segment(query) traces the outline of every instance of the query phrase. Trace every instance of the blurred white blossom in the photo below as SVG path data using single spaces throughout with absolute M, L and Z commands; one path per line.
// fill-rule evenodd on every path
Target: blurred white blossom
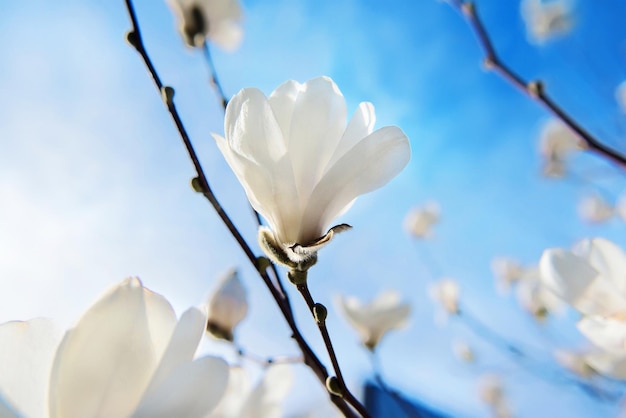
M 415 238 L 427 238 L 431 236 L 433 226 L 439 222 L 440 218 L 440 207 L 438 203 L 434 201 L 429 201 L 423 206 L 414 208 L 409 212 L 405 218 L 404 223 L 405 230 Z
M 554 248 L 544 251 L 540 263 L 541 279 L 546 287 L 584 315 L 578 323 L 579 330 L 593 343 L 604 350 L 618 354 L 626 354 L 626 273 L 626 255 L 621 248 L 606 239 L 597 238 L 583 240 L 571 250 Z
M 216 408 L 207 418 L 253 418 L 257 417 L 270 418 L 279 418 L 283 416 L 282 404 L 291 388 L 293 381 L 293 375 L 292 366 L 287 364 L 276 364 L 266 368 L 257 384 L 253 386 L 247 371 L 241 367 L 233 366 L 230 370 L 228 386 L 225 394 Z
M 489 373 L 480 376 L 478 383 L 478 391 L 480 399 L 489 407 L 492 415 L 497 418 L 506 418 L 511 417 L 510 407 L 506 398 L 502 379 L 496 374 Z
M 584 221 L 592 223 L 600 223 L 605 222 L 611 219 L 614 213 L 614 209 L 607 201 L 597 194 L 591 194 L 585 196 L 580 200 L 578 208 L 579 215 Z
M 361 337 L 361 342 L 370 350 L 374 350 L 384 335 L 390 330 L 404 327 L 407 323 L 410 312 L 410 304 L 401 302 L 400 294 L 394 291 L 385 291 L 381 293 L 370 302 L 365 304 L 355 297 L 346 297 L 338 296 L 336 300 L 340 310 L 349 322 Z
M 563 367 L 575 374 L 583 378 L 589 378 L 595 374 L 595 370 L 589 363 L 589 353 L 564 350 L 556 350 L 553 354 L 556 361 Z
M 452 279 L 443 279 L 433 283 L 429 286 L 428 291 L 430 298 L 441 308 L 436 317 L 440 324 L 444 323 L 448 315 L 455 315 L 459 313 L 459 302 L 460 290 L 457 282 Z
M 238 0 L 166 0 L 177 18 L 180 32 L 186 44 L 191 47 L 202 47 L 206 39 L 226 50 L 234 50 L 240 45 L 243 35 L 243 31 L 240 24 L 242 17 L 242 11 Z
M 242 89 L 228 104 L 224 126 L 225 138 L 214 134 L 218 147 L 243 186 L 252 205 L 268 222 L 270 229 L 260 228 L 259 239 L 266 253 L 275 261 L 292 267 L 315 256 L 318 249 L 332 239 L 334 233 L 346 229 L 344 225 L 326 232 L 331 223 L 348 209 L 359 195 L 370 192 L 386 184 L 404 168 L 410 159 L 410 148 L 408 138 L 398 127 L 385 127 L 373 132 L 375 117 L 373 104 L 362 102 L 347 125 L 347 109 L 345 99 L 333 81 L 327 77 L 318 77 L 303 84 L 290 80 L 278 87 L 268 98 L 257 88 Z
M 212 336 L 230 341 L 233 341 L 234 336 L 233 332 L 235 328 L 246 315 L 248 310 L 248 305 L 246 291 L 238 275 L 237 270 L 233 269 L 225 273 L 218 282 L 217 286 L 209 297 L 207 305 L 208 314 L 207 321 L 207 330 Z
M 543 285 L 540 274 L 537 268 L 533 267 L 525 270 L 517 284 L 515 291 L 519 305 L 538 321 L 542 321 L 549 313 L 559 313 L 564 311 L 566 304 L 549 289 Z
M 206 314 L 195 308 L 187 309 L 178 322 L 170 304 L 163 297 L 144 288 L 138 279 L 132 278 L 123 281 L 104 294 L 81 318 L 75 327 L 67 331 L 62 339 L 53 337 L 47 324 L 41 320 L 22 322 L 11 322 L 0 325 L 0 391 L 9 407 L 21 415 L 37 410 L 36 416 L 78 418 L 94 416 L 113 417 L 131 416 L 138 417 L 165 417 L 180 416 L 201 418 L 215 407 L 225 391 L 228 378 L 228 366 L 223 360 L 212 357 L 193 358 L 206 326 Z
M 467 342 L 459 340 L 455 340 L 452 344 L 452 351 L 457 359 L 463 362 L 469 363 L 474 362 L 476 357 L 474 351 Z
M 540 135 L 540 152 L 544 160 L 544 174 L 551 177 L 560 177 L 564 175 L 566 164 L 565 159 L 570 153 L 581 150 L 583 146 L 581 142 L 574 132 L 566 125 L 561 121 L 557 119 L 550 119 L 543 125 Z
M 616 203 L 615 210 L 616 214 L 625 222 L 626 222 L 626 192 L 622 192 L 622 193 L 618 198 Z
M 491 262 L 491 269 L 494 276 L 495 277 L 498 290 L 502 293 L 507 293 L 513 283 L 517 282 L 525 272 L 524 267 L 515 259 L 504 257 L 494 257 Z
M 562 35 L 568 33 L 573 25 L 573 21 L 571 7 L 568 0 L 522 0 L 521 5 L 521 14 L 525 24 L 528 38 L 531 42 L 541 43 L 557 35 Z

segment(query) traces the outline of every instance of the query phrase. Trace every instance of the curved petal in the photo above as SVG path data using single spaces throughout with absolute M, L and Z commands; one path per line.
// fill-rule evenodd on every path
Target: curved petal
M 589 264 L 594 268 L 616 287 L 620 294 L 626 295 L 626 255 L 622 249 L 611 241 L 601 238 L 597 238 L 590 240 L 582 240 L 573 250 L 574 253 L 588 260 Z
M 222 359 L 214 357 L 203 357 L 191 362 L 183 363 L 177 367 L 152 391 L 144 397 L 131 417 L 138 418 L 168 418 L 172 417 L 201 418 L 205 416 L 213 410 L 225 392 L 228 380 L 229 367 Z
M 143 288 L 139 279 L 133 278 L 124 281 L 105 294 L 84 314 L 74 329 L 67 332 L 56 354 L 50 380 L 50 416 L 68 418 L 94 416 L 127 416 L 134 410 L 156 367 L 157 357 L 166 345 L 176 320 L 174 312 L 165 299 Z
M 327 172 L 314 189 L 303 216 L 303 222 L 299 236 L 300 242 L 306 242 L 319 237 L 332 221 L 341 213 L 345 206 L 352 202 L 359 195 L 370 192 L 386 184 L 404 168 L 410 159 L 410 147 L 408 139 L 401 129 L 394 127 L 386 127 L 376 131 L 359 142 L 333 165 Z
M 268 98 L 268 100 L 283 134 L 283 140 L 289 137 L 292 117 L 296 100 L 303 88 L 303 85 L 293 80 L 288 80 L 275 89 Z M 284 141 L 285 148 L 288 144 Z
M 335 83 L 329 77 L 318 77 L 303 84 L 294 104 L 288 138 L 288 151 L 296 181 L 300 205 L 304 205 L 315 185 L 322 176 L 327 163 L 331 158 L 346 128 L 347 112 L 345 100 Z
M 251 382 L 245 370 L 239 366 L 232 366 L 230 368 L 227 387 L 224 396 L 222 396 L 217 406 L 209 416 L 214 418 L 237 417 L 242 409 L 243 400 L 251 390 Z
M 542 283 L 552 292 L 583 313 L 589 315 L 600 315 L 609 316 L 626 312 L 626 299 L 620 295 L 613 283 L 605 279 L 584 259 L 567 250 L 559 249 L 551 249 L 544 251 L 539 264 Z
M 3 397 L 1 391 L 0 393 L 0 418 L 20 418 L 20 416 L 14 407 L 7 402 Z
M 619 320 L 595 316 L 593 317 L 583 317 L 577 324 L 579 331 L 589 339 L 593 343 L 597 346 L 611 352 L 619 354 L 624 354 L 626 349 L 626 322 Z
M 368 102 L 361 102 L 350 120 L 346 129 L 330 161 L 328 162 L 327 167 L 331 167 L 347 152 L 355 146 L 358 142 L 372 133 L 376 118 L 373 104 Z
M 182 316 L 175 328 L 172 334 L 168 345 L 163 355 L 146 391 L 147 396 L 155 388 L 163 382 L 172 371 L 174 369 L 183 363 L 190 362 L 193 358 L 206 328 L 206 314 L 197 308 L 189 308 Z
M 55 352 L 62 338 L 62 333 L 51 320 L 38 318 L 26 322 L 16 321 L 0 324 L 0 393 L 10 408 L 15 409 L 25 416 L 32 417 L 47 416 L 47 391 L 50 372 Z

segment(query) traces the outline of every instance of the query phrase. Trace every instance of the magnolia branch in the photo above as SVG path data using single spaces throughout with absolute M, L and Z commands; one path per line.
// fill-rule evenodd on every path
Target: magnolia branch
M 526 81 L 500 59 L 486 30 L 477 12 L 475 3 L 462 0 L 445 0 L 452 6 L 462 13 L 475 33 L 485 53 L 484 65 L 488 69 L 493 70 L 516 87 L 543 105 L 561 120 L 580 137 L 588 149 L 613 162 L 622 168 L 626 168 L 626 156 L 602 143 L 564 111 L 547 93 L 542 81 Z
M 289 304 L 268 276 L 266 269 L 267 265 L 260 262 L 221 205 L 214 194 L 205 175 L 193 146 L 174 103 L 174 89 L 168 86 L 164 86 L 150 59 L 144 46 L 136 14 L 131 0 L 124 0 L 131 20 L 132 28 L 127 34 L 126 39 L 136 50 L 142 58 L 175 124 L 195 169 L 197 176 L 192 182 L 194 189 L 202 194 L 211 204 L 221 219 L 246 255 L 249 261 L 253 264 L 272 295 L 292 331 L 292 336 L 302 351 L 304 358 L 304 363 L 312 369 L 320 381 L 325 385 L 329 376 L 327 370 L 309 346 L 300 332 L 297 326 Z M 357 416 L 343 398 L 330 394 L 331 401 L 348 417 Z

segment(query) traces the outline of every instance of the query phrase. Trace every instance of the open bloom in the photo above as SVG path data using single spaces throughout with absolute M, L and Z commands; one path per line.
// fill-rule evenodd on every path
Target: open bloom
M 227 272 L 219 281 L 218 285 L 209 298 L 207 306 L 208 310 L 207 331 L 215 337 L 225 339 L 229 341 L 233 341 L 233 330 L 246 315 L 248 308 L 245 289 L 239 278 L 237 271 L 233 269 Z
M 333 81 L 327 77 L 319 77 L 302 84 L 290 80 L 280 86 L 267 98 L 260 90 L 253 88 L 243 89 L 228 103 L 225 119 L 225 138 L 214 134 L 218 146 L 243 187 L 254 209 L 266 219 L 272 232 L 262 229 L 260 239 L 268 255 L 283 264 L 298 263 L 313 256 L 319 247 L 331 239 L 333 233 L 344 228 L 326 231 L 332 222 L 349 208 L 357 196 L 375 190 L 388 182 L 404 168 L 410 159 L 410 148 L 408 138 L 398 127 L 386 127 L 373 131 L 375 117 L 373 104 L 362 102 L 348 124 L 345 99 Z
M 564 175 L 566 164 L 566 158 L 570 153 L 581 150 L 583 146 L 580 140 L 569 127 L 559 120 L 555 119 L 550 119 L 543 125 L 540 136 L 540 152 L 544 159 L 544 174 L 553 177 L 560 177 Z
M 542 43 L 552 37 L 567 33 L 573 25 L 570 7 L 567 0 L 551 0 L 547 1 L 541 0 L 523 0 L 521 4 L 521 10 L 522 16 L 526 25 L 527 33 L 529 39 L 538 43 Z
M 238 0 L 166 0 L 178 19 L 179 30 L 186 44 L 191 47 L 201 47 L 207 38 L 215 44 L 227 50 L 235 50 L 241 42 L 243 32 L 239 23 L 242 18 L 242 12 Z
M 340 296 L 336 299 L 339 307 L 348 321 L 360 335 L 363 344 L 370 350 L 374 350 L 377 345 L 385 334 L 390 330 L 400 328 L 406 325 L 410 312 L 410 305 L 407 303 L 401 303 L 400 295 L 394 291 L 385 291 L 372 300 L 370 303 L 364 304 L 355 297 L 349 297 L 345 298 Z
M 422 207 L 417 207 L 411 210 L 407 215 L 404 222 L 404 226 L 406 231 L 416 238 L 428 238 L 432 233 L 432 228 L 440 219 L 440 208 L 438 203 L 434 201 L 429 201 Z
M 544 251 L 540 263 L 541 278 L 545 286 L 584 315 L 578 323 L 578 328 L 589 340 L 602 349 L 619 354 L 626 354 L 626 273 L 626 253 L 615 244 L 605 239 L 596 238 L 585 240 L 576 245 L 572 251 L 555 248 Z
M 212 357 L 193 358 L 205 328 L 206 317 L 199 309 L 192 308 L 185 312 L 178 322 L 171 306 L 162 296 L 153 293 L 143 287 L 138 279 L 126 279 L 105 294 L 84 314 L 75 327 L 66 332 L 62 340 L 51 337 L 49 330 L 40 320 L 0 324 L 0 412 L 4 401 L 6 409 L 12 410 L 10 417 L 24 415 L 58 417 L 167 417 L 180 416 L 201 418 L 215 407 L 225 391 L 228 378 L 228 366 L 223 360 Z

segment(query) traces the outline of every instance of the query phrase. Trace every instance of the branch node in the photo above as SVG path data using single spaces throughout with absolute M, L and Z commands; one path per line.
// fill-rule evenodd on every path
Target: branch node
M 320 303 L 316 303 L 313 307 L 313 315 L 316 321 L 319 325 L 321 325 L 325 324 L 328 312 L 326 307 L 322 304 Z
M 140 39 L 136 31 L 132 30 L 130 30 L 126 33 L 125 37 L 126 41 L 137 50 L 139 50 L 141 44 Z
M 326 380 L 326 387 L 328 391 L 332 394 L 336 396 L 342 397 L 344 396 L 344 392 L 336 376 L 329 376 Z
M 193 190 L 198 193 L 204 193 L 205 190 L 199 177 L 193 177 L 190 183 Z
M 161 89 L 161 93 L 162 99 L 168 107 L 172 106 L 173 104 L 173 100 L 175 92 L 175 91 L 172 87 L 168 86 L 163 86 Z
M 532 97 L 536 99 L 542 96 L 544 91 L 544 87 L 542 82 L 537 80 L 528 83 L 526 87 L 528 94 Z
M 491 56 L 488 56 L 484 58 L 483 63 L 483 68 L 486 70 L 491 70 L 495 68 L 496 67 L 496 63 L 495 59 Z
M 464 14 L 469 17 L 473 18 L 475 15 L 475 9 L 476 11 L 475 4 L 472 2 L 463 2 L 461 6 L 461 9 Z

